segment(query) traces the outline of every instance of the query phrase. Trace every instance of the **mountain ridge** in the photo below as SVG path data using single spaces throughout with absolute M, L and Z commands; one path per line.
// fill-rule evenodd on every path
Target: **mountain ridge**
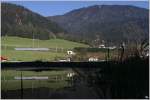
M 144 8 L 134 7 L 136 6 L 122 5 L 97 5 L 76 9 L 66 13 L 64 15 L 60 15 L 48 17 L 43 17 L 43 16 L 28 9 L 22 6 L 14 4 L 6 3 L 2 3 L 2 36 L 6 35 L 13 36 L 25 37 L 29 38 L 46 39 L 59 37 L 57 38 L 63 38 L 69 40 L 78 41 L 86 43 L 90 43 L 95 44 L 104 41 L 108 43 L 119 43 L 125 41 L 125 42 L 130 41 L 139 41 L 143 40 L 148 39 L 149 23 L 149 17 L 148 19 L 149 10 Z
M 123 41 L 132 40 L 136 40 L 137 38 L 144 39 L 148 36 L 148 9 L 125 5 L 104 5 L 98 6 L 100 5 L 96 5 L 94 6 L 86 7 L 74 10 L 71 11 L 63 15 L 53 16 L 47 18 L 55 22 L 61 26 L 63 28 L 69 32 L 72 37 L 76 37 L 76 35 L 78 35 L 84 39 L 87 38 L 85 39 L 95 40 L 98 38 L 96 37 L 101 37 L 101 40 L 118 42 L 118 39 L 120 39 L 119 42 Z M 134 38 L 134 34 L 136 34 L 140 36 L 135 38 Z M 129 37 L 127 36 L 132 35 Z M 114 40 L 116 40 L 117 38 L 117 41 Z M 113 33 L 113 37 L 112 35 Z

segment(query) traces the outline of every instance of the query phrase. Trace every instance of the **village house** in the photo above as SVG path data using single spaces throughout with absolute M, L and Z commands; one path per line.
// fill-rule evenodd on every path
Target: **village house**
M 98 58 L 94 57 L 91 57 L 87 60 L 90 62 L 98 61 Z
M 74 52 L 70 50 L 71 51 L 67 51 L 67 54 L 70 55 L 75 55 L 75 52 Z

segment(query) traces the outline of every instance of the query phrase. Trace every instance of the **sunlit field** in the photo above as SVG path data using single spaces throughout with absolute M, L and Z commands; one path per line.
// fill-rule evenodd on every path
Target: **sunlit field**
M 2 37 L 2 56 L 3 56 L 9 59 L 7 60 L 14 61 L 33 61 L 37 60 L 46 61 L 54 61 L 56 57 L 57 58 L 62 58 L 66 57 L 68 48 L 69 49 L 73 49 L 75 47 L 88 47 L 88 45 L 83 44 L 69 41 L 60 39 L 41 40 L 34 39 L 34 43 L 33 45 L 33 40 L 31 39 L 16 37 Z M 46 48 L 50 48 L 55 49 L 52 51 L 17 51 L 13 48 L 18 48 L 21 47 L 25 47 Z M 57 50 L 58 48 L 59 50 L 59 51 Z

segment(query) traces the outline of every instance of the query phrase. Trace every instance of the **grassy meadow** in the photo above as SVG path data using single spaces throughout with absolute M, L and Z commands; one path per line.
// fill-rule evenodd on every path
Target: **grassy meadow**
M 17 61 L 33 61 L 37 60 L 48 61 L 54 61 L 56 57 L 57 59 L 58 57 L 62 58 L 65 57 L 67 53 L 65 52 L 69 49 L 72 49 L 76 47 L 88 47 L 88 45 L 83 44 L 66 40 L 60 39 L 41 40 L 35 39 L 33 44 L 33 40 L 32 39 L 16 37 L 12 37 L 8 36 L 10 37 L 2 37 L 1 40 L 1 47 L 2 51 L 1 52 L 2 56 L 6 57 L 10 60 Z M 15 51 L 17 50 L 13 49 L 17 47 L 33 47 L 38 48 L 38 47 L 42 48 L 46 48 L 61 49 L 62 51 L 63 52 L 51 51 Z

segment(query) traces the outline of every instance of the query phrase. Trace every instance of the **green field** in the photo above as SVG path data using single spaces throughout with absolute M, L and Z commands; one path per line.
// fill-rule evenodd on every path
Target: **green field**
M 22 71 L 22 76 L 25 77 L 40 76 L 40 77 L 43 76 L 47 76 L 48 78 L 48 80 L 23 80 L 23 88 L 38 88 L 42 87 L 54 89 L 58 89 L 63 88 L 67 86 L 68 86 L 68 82 L 67 73 L 72 72 L 72 70 L 71 69 L 68 69 L 64 70 L 60 70 L 44 71 L 40 72 L 30 71 Z M 20 89 L 21 85 L 21 80 L 15 80 L 14 77 L 20 77 L 21 75 L 21 71 L 11 70 L 2 70 L 1 73 L 1 89 L 5 91 L 9 90 L 13 90 Z
M 63 58 L 65 57 L 67 53 L 66 54 L 66 50 L 75 48 L 76 47 L 88 47 L 88 45 L 83 44 L 66 40 L 60 39 L 41 40 L 39 40 L 35 39 L 33 44 L 33 40 L 31 39 L 16 37 L 12 37 L 8 36 L 10 37 L 2 37 L 1 40 L 1 45 L 2 53 L 1 51 L 2 56 L 6 57 L 10 60 L 17 61 L 33 61 L 37 60 L 48 61 L 54 61 L 56 57 L 57 58 Z M 60 49 L 63 51 L 61 52 L 57 52 L 51 51 L 45 52 L 47 51 L 16 51 L 13 49 L 17 47 L 34 47 L 49 48 Z

